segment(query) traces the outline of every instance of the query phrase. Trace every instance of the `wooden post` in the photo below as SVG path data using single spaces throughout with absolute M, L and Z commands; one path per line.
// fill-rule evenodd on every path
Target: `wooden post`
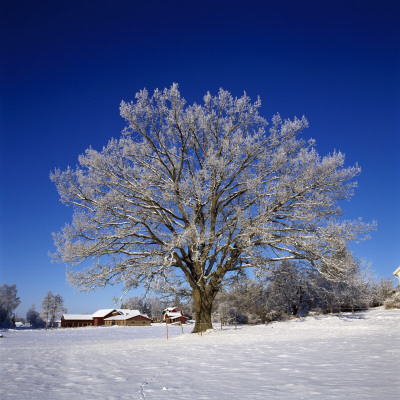
M 182 332 L 182 334 L 184 334 L 182 321 L 180 321 L 181 328 Z
M 166 319 L 166 335 L 168 341 L 168 323 Z
M 235 331 L 237 328 L 237 315 L 235 312 Z
M 200 324 L 200 331 L 202 337 L 202 329 L 201 318 L 199 322 Z

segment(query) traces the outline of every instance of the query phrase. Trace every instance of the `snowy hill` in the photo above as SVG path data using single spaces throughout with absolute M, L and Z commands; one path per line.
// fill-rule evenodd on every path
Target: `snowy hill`
M 55 330 L 51 331 L 13 330 L 3 331 L 4 338 L 0 339 L 0 399 L 55 399 L 74 398 L 95 399 L 313 399 L 398 399 L 400 392 L 398 373 L 400 369 L 400 310 L 376 309 L 351 315 L 319 316 L 265 325 L 211 331 L 202 336 L 186 334 L 182 336 L 180 326 L 169 327 L 169 341 L 165 336 L 165 325 L 154 325 L 150 327 L 105 327 Z M 184 330 L 188 332 L 193 328 L 187 325 Z

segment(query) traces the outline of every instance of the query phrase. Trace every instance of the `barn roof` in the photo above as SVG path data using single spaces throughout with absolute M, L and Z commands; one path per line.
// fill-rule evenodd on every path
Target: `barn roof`
M 88 314 L 63 314 L 64 321 L 65 320 L 92 320 L 92 315 Z
M 114 311 L 119 311 L 116 309 L 101 309 L 92 314 L 92 317 L 95 317 L 93 318 L 99 317 L 103 318 L 109 314 Z
M 140 311 L 139 310 L 127 309 L 118 309 L 117 311 L 121 312 L 124 315 L 131 315 L 129 316 L 140 314 Z
M 106 318 L 105 317 L 105 321 L 110 321 L 115 320 L 113 321 L 122 320 L 128 320 L 135 317 L 139 316 L 139 315 L 145 318 L 150 319 L 149 317 L 139 312 L 138 312 L 134 314 L 133 313 L 129 313 L 129 315 L 119 315 Z M 129 310 L 132 311 L 139 311 L 137 310 Z
M 163 311 L 168 312 L 173 312 L 171 311 L 176 310 L 176 307 L 168 307 Z
M 166 315 L 167 317 L 172 318 L 182 317 L 184 315 L 180 312 L 168 312 Z

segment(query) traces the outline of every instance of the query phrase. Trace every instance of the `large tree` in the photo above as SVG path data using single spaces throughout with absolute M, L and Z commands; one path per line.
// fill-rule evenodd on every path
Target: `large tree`
M 314 148 L 314 140 L 304 140 L 300 136 L 307 123 L 306 119 L 282 120 L 279 115 L 274 116 L 268 132 L 266 120 L 259 115 L 260 99 L 253 103 L 246 94 L 237 99 L 222 88 L 216 96 L 206 93 L 203 104 L 187 105 L 175 83 L 170 89 L 156 90 L 151 97 L 145 89 L 137 93 L 135 102 L 121 102 L 120 111 L 127 124 L 120 139 L 112 139 L 100 152 L 90 148 L 80 158 L 76 169 L 56 170 L 51 175 L 63 202 L 74 207 L 73 221 L 54 236 L 57 249 L 55 259 L 75 266 L 85 262 L 85 269 L 70 270 L 70 281 L 82 290 L 89 290 L 109 284 L 123 282 L 127 290 L 142 285 L 151 288 L 190 293 L 193 298 L 196 322 L 194 331 L 211 328 L 211 311 L 213 299 L 226 280 L 246 268 L 264 268 L 274 262 L 291 259 L 304 259 L 327 275 L 336 275 L 345 269 L 349 257 L 348 242 L 361 236 L 371 228 L 360 221 L 346 222 L 337 220 L 341 213 L 338 201 L 350 198 L 355 184 L 353 178 L 361 171 L 358 166 L 344 167 L 344 154 L 336 152 L 321 158 Z

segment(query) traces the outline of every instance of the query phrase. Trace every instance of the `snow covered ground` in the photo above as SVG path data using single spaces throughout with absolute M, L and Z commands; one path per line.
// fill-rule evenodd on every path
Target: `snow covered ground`
M 400 310 L 375 309 L 353 315 L 319 316 L 259 326 L 247 326 L 237 330 L 229 329 L 211 331 L 204 335 L 182 335 L 180 327 L 170 327 L 168 342 L 165 337 L 165 325 L 156 325 L 149 327 L 110 327 L 63 329 L 51 331 L 15 330 L 3 331 L 4 338 L 0 339 L 0 399 L 219 399 L 324 399 L 381 400 L 400 399 Z M 189 332 L 193 327 L 187 326 L 184 331 Z

